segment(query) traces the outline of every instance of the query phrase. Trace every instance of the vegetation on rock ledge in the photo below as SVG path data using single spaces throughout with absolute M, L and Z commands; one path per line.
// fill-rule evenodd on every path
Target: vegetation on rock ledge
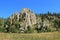
M 11 33 L 9 32 L 16 33 L 33 33 L 38 32 L 36 33 L 43 32 L 48 32 L 59 31 L 60 29 L 60 13 L 51 13 L 49 12 L 45 14 L 42 14 L 42 13 L 38 15 L 39 14 L 36 14 L 32 11 L 27 8 L 23 9 L 20 13 L 20 14 L 17 12 L 13 15 L 9 17 L 6 19 L 0 18 L 0 32 L 6 32 Z

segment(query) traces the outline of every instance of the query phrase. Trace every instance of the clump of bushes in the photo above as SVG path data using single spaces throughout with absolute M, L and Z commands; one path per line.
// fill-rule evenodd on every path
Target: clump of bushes
M 23 30 L 20 30 L 21 27 L 20 24 L 8 25 L 8 24 L 5 24 L 4 27 L 0 27 L 0 32 L 7 32 L 7 33 L 10 33 L 11 32 L 11 33 L 21 33 L 23 31 L 23 33 L 34 33 L 35 30 L 37 33 L 40 33 L 40 32 L 52 32 L 52 31 L 57 31 L 55 29 L 58 29 L 59 28 L 59 25 L 58 25 L 60 22 L 57 21 L 54 21 L 55 23 L 54 25 L 55 25 L 55 27 L 52 28 L 52 29 L 47 26 L 44 27 L 39 24 L 36 25 L 33 27 L 29 25 L 26 27 L 27 29 L 26 31 L 24 27 Z M 58 24 L 55 24 L 58 23 Z M 56 26 L 57 25 L 57 26 Z M 58 27 L 57 26 L 58 26 Z M 54 28 L 55 28 L 55 29 Z M 54 29 L 54 30 L 53 30 Z
M 33 28 L 31 26 L 27 26 L 27 30 L 25 30 L 25 33 L 32 33 L 33 32 Z
M 4 27 L 0 27 L 0 32 L 4 32 L 5 30 L 5 28 Z

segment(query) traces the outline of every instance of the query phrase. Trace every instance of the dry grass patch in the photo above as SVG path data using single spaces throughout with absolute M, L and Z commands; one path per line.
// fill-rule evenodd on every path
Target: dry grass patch
M 0 33 L 0 40 L 60 40 L 60 32 L 50 32 L 48 33 L 35 33 L 29 34 L 25 34 L 13 33 Z

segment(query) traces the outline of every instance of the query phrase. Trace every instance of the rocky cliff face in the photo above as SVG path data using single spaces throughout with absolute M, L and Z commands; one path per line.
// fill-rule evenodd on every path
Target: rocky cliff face
M 33 11 L 27 8 L 22 9 L 20 13 L 16 12 L 14 14 L 7 19 L 6 20 L 5 24 L 4 25 L 5 25 L 5 27 L 9 28 L 8 27 L 10 27 L 14 29 L 15 28 L 18 29 L 20 32 L 25 32 L 26 30 L 28 30 L 28 29 L 34 29 L 34 32 L 35 30 L 39 30 L 39 31 L 49 31 L 49 30 L 53 30 L 54 31 L 54 30 L 57 30 L 55 27 L 57 27 L 57 26 L 59 27 L 60 25 L 59 25 L 60 24 L 60 14 L 56 14 L 54 15 L 54 14 L 41 14 L 41 15 L 37 15 L 37 14 L 35 14 Z M 56 26 L 56 25 L 58 25 Z M 7 26 L 9 26 L 7 27 Z M 56 24 L 56 25 L 55 25 Z M 54 28 L 54 29 L 53 28 Z M 13 30 L 12 30 L 13 31 Z
M 35 24 L 36 24 L 36 17 L 34 13 L 34 12 L 27 8 L 25 8 L 21 11 L 20 15 L 25 25 L 28 26 L 28 25 L 31 26 Z
M 19 21 L 21 26 L 25 26 L 25 27 L 34 25 L 35 23 L 36 25 L 36 16 L 34 12 L 27 8 L 25 8 L 21 10 L 20 14 L 17 13 L 17 12 L 10 17 L 11 23 L 14 21 L 14 22 Z

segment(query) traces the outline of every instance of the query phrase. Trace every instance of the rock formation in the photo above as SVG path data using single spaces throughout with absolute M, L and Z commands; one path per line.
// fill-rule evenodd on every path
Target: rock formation
M 18 12 L 15 12 L 14 14 L 4 21 L 4 26 L 6 28 L 7 32 L 10 31 L 10 32 L 22 32 L 22 33 L 25 33 L 26 31 L 29 32 L 29 30 L 32 31 L 34 30 L 34 31 L 41 32 L 42 31 L 44 32 L 46 31 L 48 32 L 49 31 L 59 30 L 57 29 L 58 28 L 60 27 L 59 23 L 60 24 L 60 14 L 40 14 L 40 15 L 36 14 L 31 10 L 29 8 L 25 8 L 21 10 L 21 12 L 19 13 Z M 3 21 L 1 20 L 0 21 L 2 21 L 2 22 L 0 22 L 0 25 L 3 25 Z M 33 30 L 30 29 L 33 29 Z M 58 25 L 56 26 L 56 25 Z M 9 30 L 8 30 L 9 29 Z M 11 31 L 10 30 L 11 30 Z M 27 31 L 28 30 L 28 31 Z
M 16 13 L 9 17 L 11 24 L 15 25 L 16 22 L 19 22 L 20 24 L 20 29 L 22 26 L 23 30 L 24 28 L 27 29 L 27 25 L 28 26 L 32 27 L 32 25 L 36 24 L 36 16 L 34 12 L 27 8 L 23 8 L 25 9 L 21 10 L 20 14 L 16 12 Z
M 36 24 L 36 17 L 33 11 L 29 10 L 28 8 L 24 8 L 21 12 L 20 15 L 22 19 L 24 24 L 26 25 L 24 26 L 29 26 L 27 25 L 31 26 L 35 24 Z

